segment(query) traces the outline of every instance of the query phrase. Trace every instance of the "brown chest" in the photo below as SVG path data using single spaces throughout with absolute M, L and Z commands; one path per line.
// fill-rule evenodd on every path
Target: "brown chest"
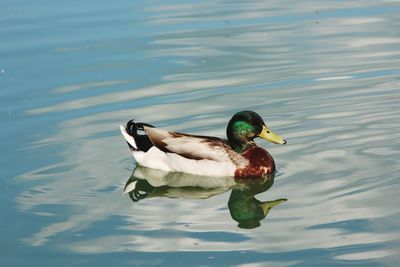
M 245 167 L 239 168 L 235 171 L 235 177 L 260 177 L 269 174 L 273 173 L 275 170 L 275 164 L 273 159 L 271 155 L 267 151 L 262 148 L 257 146 L 252 146 L 241 155 L 248 160 L 249 164 Z

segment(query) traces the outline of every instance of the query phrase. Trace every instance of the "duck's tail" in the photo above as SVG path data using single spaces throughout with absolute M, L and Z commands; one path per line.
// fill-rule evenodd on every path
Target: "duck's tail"
M 120 128 L 121 132 L 129 146 L 131 150 L 136 151 L 142 151 L 147 152 L 153 145 L 150 139 L 144 131 L 144 126 L 155 128 L 151 125 L 146 123 L 140 123 L 142 122 L 135 123 L 134 120 L 130 120 L 125 127 L 121 125 L 120 124 Z M 143 134 L 138 134 L 138 131 L 143 131 Z

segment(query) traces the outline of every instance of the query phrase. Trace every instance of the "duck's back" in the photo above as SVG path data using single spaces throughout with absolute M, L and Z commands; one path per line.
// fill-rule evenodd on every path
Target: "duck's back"
M 134 157 L 139 165 L 171 172 L 183 172 L 200 175 L 211 176 L 234 176 L 237 165 L 231 160 L 232 156 L 230 152 L 230 148 L 226 140 L 214 137 L 192 135 L 174 132 L 170 132 L 162 129 L 145 126 L 143 128 L 146 137 L 150 140 L 152 145 L 145 151 L 138 148 L 137 141 L 137 136 L 130 132 L 125 128 L 121 126 L 121 132 L 130 146 Z

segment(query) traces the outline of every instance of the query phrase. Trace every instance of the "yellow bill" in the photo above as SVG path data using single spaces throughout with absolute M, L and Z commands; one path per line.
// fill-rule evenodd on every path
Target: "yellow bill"
M 263 126 L 261 133 L 258 136 L 268 141 L 278 144 L 286 144 L 286 140 L 285 140 L 281 137 L 267 128 L 266 126 Z

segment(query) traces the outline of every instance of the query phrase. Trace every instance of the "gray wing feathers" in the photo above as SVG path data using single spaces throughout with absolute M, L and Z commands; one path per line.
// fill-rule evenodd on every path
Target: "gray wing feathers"
M 186 158 L 200 160 L 206 159 L 221 162 L 225 162 L 230 159 L 227 150 L 227 146 L 224 140 L 219 138 L 202 136 L 196 136 L 183 134 L 174 132 L 170 132 L 157 128 L 143 127 L 152 142 L 154 146 L 165 152 L 174 153 L 178 154 Z

